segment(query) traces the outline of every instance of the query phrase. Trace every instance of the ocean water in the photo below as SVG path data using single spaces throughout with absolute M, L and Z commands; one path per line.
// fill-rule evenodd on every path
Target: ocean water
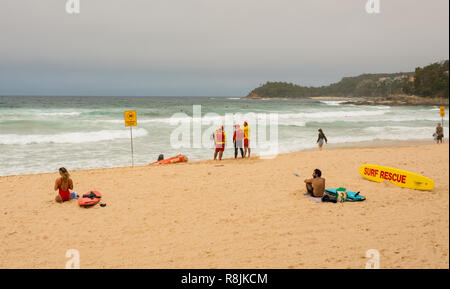
M 131 165 L 130 130 L 124 126 L 124 110 L 136 110 L 138 115 L 138 126 L 133 128 L 134 162 L 137 166 L 154 162 L 161 153 L 168 157 L 181 153 L 193 160 L 211 159 L 213 154 L 211 132 L 217 125 L 224 123 L 229 139 L 233 132 L 232 124 L 255 118 L 250 124 L 252 128 L 252 144 L 257 144 L 260 137 L 277 146 L 279 153 L 298 151 L 316 147 L 317 128 L 323 129 L 330 143 L 350 143 L 380 140 L 400 140 L 431 139 L 436 125 L 441 120 L 438 107 L 343 106 L 338 100 L 322 101 L 308 99 L 296 100 L 248 100 L 236 98 L 202 97 L 52 97 L 40 97 L 0 96 L 0 176 L 7 175 L 52 172 L 63 166 L 70 170 L 114 167 Z M 190 131 L 190 139 L 182 148 L 179 144 L 180 136 L 176 134 L 177 128 Z M 277 117 L 276 138 L 271 135 L 270 112 Z M 195 129 L 201 130 L 202 146 L 194 145 Z M 192 117 L 194 113 L 194 106 L 201 110 L 201 119 Z M 234 149 L 225 150 L 225 157 L 232 157 Z M 448 137 L 448 115 L 445 119 L 445 133 Z M 253 151 L 256 155 L 261 153 L 262 149 L 257 146 Z M 174 135 L 178 136 L 174 143 Z

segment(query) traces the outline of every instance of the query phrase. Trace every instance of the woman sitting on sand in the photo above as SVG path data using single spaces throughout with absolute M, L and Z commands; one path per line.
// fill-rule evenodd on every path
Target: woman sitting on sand
M 325 141 L 326 145 L 327 143 L 327 139 L 325 135 L 322 130 L 323 129 L 319 129 L 318 131 L 319 133 L 317 142 L 319 147 L 319 150 L 322 151 L 322 147 Z
M 59 189 L 59 194 L 55 197 L 55 201 L 59 203 L 61 203 L 65 201 L 69 201 L 71 199 L 71 195 L 69 190 L 73 190 L 73 182 L 66 168 L 63 167 L 59 169 L 59 173 L 61 177 L 56 179 L 54 189 L 55 191 Z

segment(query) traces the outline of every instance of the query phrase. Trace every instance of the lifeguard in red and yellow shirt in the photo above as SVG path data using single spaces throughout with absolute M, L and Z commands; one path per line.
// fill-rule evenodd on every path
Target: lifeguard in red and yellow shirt
M 217 154 L 219 156 L 219 160 L 221 160 L 223 155 L 224 150 L 226 143 L 226 134 L 223 128 L 223 126 L 220 126 L 213 135 L 215 146 L 214 160 L 218 159 L 217 158 Z
M 247 122 L 244 122 L 244 156 L 247 156 L 247 151 L 248 153 L 248 157 L 250 157 L 250 148 L 249 144 L 250 136 L 250 129 Z
M 233 140 L 235 151 L 235 159 L 236 159 L 238 154 L 238 150 L 240 150 L 242 158 L 244 158 L 243 139 L 244 141 L 244 130 L 239 126 L 241 125 L 236 124 L 235 126 L 235 130 L 233 136 Z

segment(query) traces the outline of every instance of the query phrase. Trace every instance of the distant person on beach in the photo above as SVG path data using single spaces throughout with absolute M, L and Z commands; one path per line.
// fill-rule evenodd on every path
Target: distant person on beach
M 235 129 L 233 137 L 234 146 L 235 150 L 235 159 L 237 158 L 238 154 L 238 150 L 240 150 L 240 152 L 243 159 L 244 157 L 244 151 L 243 147 L 244 135 L 244 130 L 237 124 L 236 126 L 235 124 Z
M 303 182 L 305 182 L 307 191 L 311 196 L 316 197 L 322 197 L 324 193 L 325 187 L 325 179 L 321 177 L 322 173 L 319 169 L 315 169 L 312 175 L 313 179 L 307 179 Z
M 318 143 L 319 150 L 322 151 L 322 149 L 324 142 L 327 144 L 327 139 L 325 135 L 322 130 L 323 129 L 319 129 L 318 132 L 319 132 L 318 137 L 317 143 Z
M 216 160 L 218 155 L 220 161 L 222 158 L 226 142 L 226 134 L 224 131 L 224 130 L 223 126 L 220 126 L 213 135 L 215 147 L 214 160 Z
M 250 135 L 250 129 L 247 122 L 244 122 L 244 157 L 247 157 L 247 152 L 250 159 L 251 150 L 249 145 Z
M 71 198 L 70 190 L 73 190 L 73 182 L 71 178 L 69 173 L 66 168 L 63 167 L 59 169 L 59 171 L 60 177 L 56 179 L 54 187 L 54 191 L 59 190 L 59 194 L 55 197 L 55 201 L 59 203 L 61 203 L 65 201 L 69 201 Z
M 441 124 L 442 123 L 438 123 L 436 129 L 435 135 L 435 139 L 437 144 L 442 143 L 443 143 L 444 133 L 443 128 Z

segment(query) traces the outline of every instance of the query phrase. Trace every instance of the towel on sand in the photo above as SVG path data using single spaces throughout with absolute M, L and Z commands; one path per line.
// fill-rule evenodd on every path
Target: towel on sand
M 303 195 L 311 199 L 315 202 L 318 203 L 322 203 L 322 197 L 315 197 L 308 193 Z

